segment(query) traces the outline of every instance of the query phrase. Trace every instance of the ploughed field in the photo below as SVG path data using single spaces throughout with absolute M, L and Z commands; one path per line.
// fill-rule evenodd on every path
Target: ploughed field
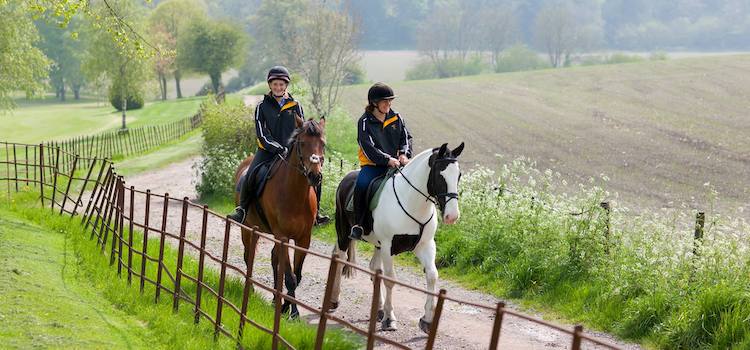
M 443 142 L 455 144 L 466 140 L 467 147 L 462 160 L 465 165 L 479 165 L 495 168 L 522 155 L 537 163 L 536 168 L 560 171 L 572 192 L 576 183 L 586 183 L 591 178 L 607 177 L 606 189 L 620 194 L 620 204 L 632 207 L 686 207 L 699 210 L 709 210 L 712 200 L 724 214 L 750 217 L 750 208 L 744 208 L 750 201 L 750 55 L 705 57 L 488 75 L 439 80 L 400 82 L 392 84 L 398 96 L 393 108 L 402 114 L 415 137 L 415 149 L 437 146 Z M 354 119 L 362 113 L 368 85 L 347 87 L 341 99 Z

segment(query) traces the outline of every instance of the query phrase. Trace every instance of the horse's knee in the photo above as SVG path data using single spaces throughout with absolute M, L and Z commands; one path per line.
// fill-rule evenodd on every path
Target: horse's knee
M 426 274 L 427 284 L 435 284 L 439 276 L 439 274 L 436 268 L 430 268 L 425 270 Z

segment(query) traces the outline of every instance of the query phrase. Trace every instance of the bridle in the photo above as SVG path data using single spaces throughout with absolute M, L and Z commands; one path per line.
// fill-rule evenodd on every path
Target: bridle
M 318 174 L 313 174 L 312 172 L 305 164 L 302 152 L 302 145 L 304 145 L 304 141 L 302 141 L 295 139 L 291 147 L 296 149 L 296 155 L 298 159 L 298 164 L 293 168 L 296 170 L 306 178 L 311 186 L 318 186 L 322 181 L 322 175 Z M 314 164 L 320 163 L 322 168 L 324 162 L 325 156 L 323 155 L 312 154 L 310 157 L 310 162 Z M 279 156 L 288 166 L 289 162 L 284 157 Z M 325 145 L 322 146 L 325 148 Z
M 430 166 L 430 172 L 428 176 L 427 190 L 427 194 L 424 193 L 411 182 L 401 170 L 400 168 L 396 168 L 396 170 L 408 184 L 422 196 L 425 198 L 425 201 L 430 201 L 440 209 L 441 213 L 443 213 L 448 202 L 452 199 L 459 199 L 458 193 L 453 192 L 435 193 L 435 177 L 440 176 L 435 165 L 439 163 L 448 163 L 448 164 L 457 162 L 458 158 L 441 158 L 439 159 L 435 159 Z M 426 225 L 433 219 L 434 211 L 424 224 L 408 212 L 401 202 L 395 187 L 395 176 L 392 180 L 392 188 L 398 204 L 404 213 L 412 220 L 419 225 L 419 236 L 421 236 Z

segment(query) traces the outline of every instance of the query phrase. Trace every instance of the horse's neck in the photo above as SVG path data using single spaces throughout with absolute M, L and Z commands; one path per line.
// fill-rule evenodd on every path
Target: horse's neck
M 300 160 L 297 155 L 296 142 L 290 149 L 288 159 L 281 162 L 279 173 L 280 177 L 286 184 L 282 187 L 284 191 L 291 195 L 298 193 L 301 195 L 308 196 L 309 192 L 307 191 L 309 184 L 306 177 L 299 171 L 300 164 Z
M 395 181 L 395 189 L 404 208 L 413 213 L 412 215 L 429 215 L 433 209 L 434 204 L 417 191 L 418 190 L 428 196 L 427 185 L 427 181 L 429 176 L 430 168 L 428 164 L 429 158 L 429 154 L 423 153 L 412 159 L 410 163 L 400 171 L 404 176 L 397 176 L 392 179 Z

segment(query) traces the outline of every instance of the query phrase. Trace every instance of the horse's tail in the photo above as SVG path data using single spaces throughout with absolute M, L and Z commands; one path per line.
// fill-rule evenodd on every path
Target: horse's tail
M 347 251 L 347 261 L 352 264 L 356 264 L 356 241 L 352 240 L 349 244 Z M 353 277 L 355 270 L 348 265 L 344 265 L 342 272 L 342 275 L 347 278 Z

